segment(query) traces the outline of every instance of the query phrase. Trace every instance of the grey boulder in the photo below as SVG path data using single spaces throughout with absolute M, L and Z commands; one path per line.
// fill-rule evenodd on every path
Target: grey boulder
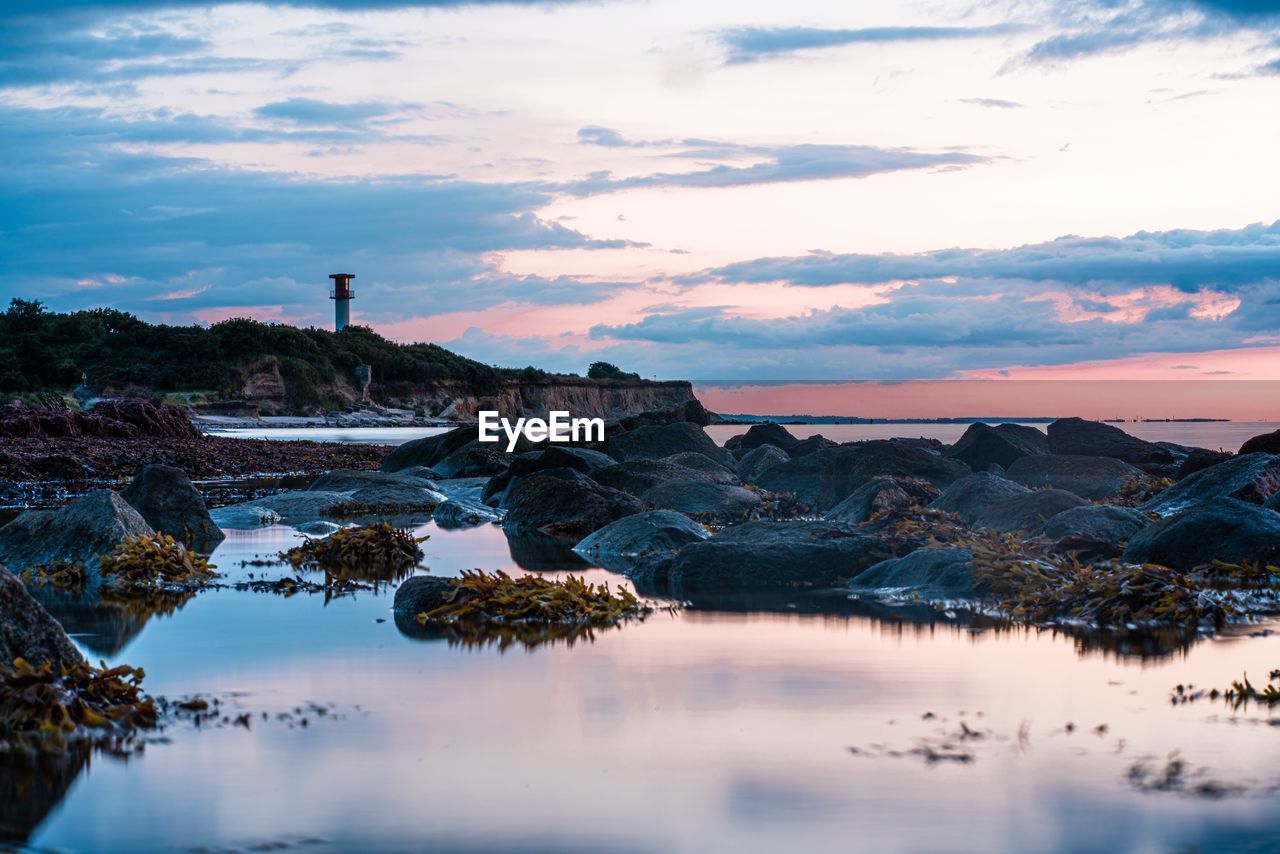
M 1008 479 L 1034 489 L 1047 487 L 1069 491 L 1089 500 L 1108 500 L 1118 495 L 1129 485 L 1146 480 L 1148 476 L 1141 470 L 1119 459 L 1102 456 L 1050 454 L 1020 458 L 1005 471 Z
M 562 534 L 575 533 L 580 538 L 616 520 L 646 510 L 640 500 L 628 494 L 594 482 L 575 472 L 582 480 L 573 480 L 550 476 L 544 471 L 521 479 L 508 490 L 504 528 L 510 532 L 531 534 L 536 532 Z
M 1280 513 L 1265 507 L 1223 496 L 1202 502 L 1182 512 L 1148 526 L 1132 538 L 1122 557 L 1131 563 L 1153 563 L 1181 570 L 1186 570 L 1218 560 L 1233 563 L 1245 561 L 1264 564 L 1280 558 Z
M 947 486 L 928 507 L 957 515 L 967 524 L 973 525 L 987 507 L 1017 496 L 1029 494 L 1031 489 L 995 474 L 981 473 L 960 478 Z
M 195 488 L 183 470 L 172 466 L 154 464 L 143 467 L 122 494 L 123 499 L 136 509 L 155 531 L 171 535 L 177 540 L 198 551 L 207 553 L 226 537 L 214 522 L 199 491 Z
M 1031 532 L 1033 536 L 1057 540 L 1068 537 L 1079 537 L 1112 544 L 1126 543 L 1138 532 L 1150 524 L 1150 519 L 1144 514 L 1131 508 L 1108 505 L 1094 505 L 1090 504 L 1067 509 L 1053 516 Z
M 1177 514 L 1201 502 L 1222 497 L 1236 498 L 1247 502 L 1261 504 L 1280 491 L 1280 456 L 1263 453 L 1252 453 L 1234 458 L 1194 473 L 1139 505 L 1139 509 L 1165 516 Z
M 877 477 L 857 489 L 841 502 L 823 514 L 823 518 L 860 524 L 877 516 L 902 514 L 914 507 L 927 505 L 939 496 L 938 490 L 926 481 L 884 477 Z
M 55 667 L 70 666 L 82 662 L 83 658 L 59 623 L 30 595 L 21 581 L 0 565 L 0 664 L 11 665 L 15 659 L 21 658 L 34 665 L 49 663 Z
M 855 577 L 849 585 L 850 589 L 896 593 L 911 592 L 928 599 L 973 598 L 981 592 L 972 575 L 972 552 L 968 549 L 948 547 L 918 549 L 903 557 L 886 560 L 872 566 Z
M 648 555 L 674 552 L 691 543 L 707 539 L 711 535 L 704 527 L 680 513 L 668 510 L 655 510 L 625 517 L 609 524 L 586 537 L 574 547 L 574 551 L 590 563 L 625 574 L 630 572 L 639 558 Z
M 742 487 L 716 483 L 673 481 L 665 481 L 644 492 L 640 497 L 642 501 L 656 509 L 670 510 L 705 518 L 709 521 L 724 523 L 744 521 L 760 510 L 762 501 L 758 494 Z
M 640 459 L 659 459 L 686 452 L 699 453 L 725 466 L 733 466 L 735 461 L 732 453 L 717 445 L 699 425 L 688 422 L 678 422 L 659 426 L 644 426 L 616 435 L 607 442 L 608 455 L 622 462 Z
M 974 527 L 987 528 L 1003 532 L 1029 531 L 1062 512 L 1069 509 L 1089 504 L 1074 493 L 1058 489 L 1047 489 L 1011 497 L 990 505 L 984 509 L 973 523 Z
M 748 451 L 739 460 L 736 467 L 736 473 L 743 483 L 756 483 L 762 474 L 774 466 L 788 461 L 790 457 L 785 451 L 773 445 L 766 444 L 757 446 Z
M 946 451 L 945 456 L 964 462 L 974 471 L 986 471 L 994 464 L 1006 469 L 1014 462 L 1022 457 L 1046 454 L 1049 450 L 1047 437 L 1044 433 L 1033 427 L 1014 424 L 1001 424 L 994 427 L 984 423 L 974 423 L 969 426 L 959 440 Z
M 151 535 L 155 533 L 138 511 L 125 501 L 118 493 L 108 490 L 98 490 L 56 510 L 27 510 L 0 529 L 0 562 L 15 573 L 36 565 L 57 562 L 80 562 L 85 566 L 91 585 L 98 582 L 99 557 L 109 553 L 127 536 Z

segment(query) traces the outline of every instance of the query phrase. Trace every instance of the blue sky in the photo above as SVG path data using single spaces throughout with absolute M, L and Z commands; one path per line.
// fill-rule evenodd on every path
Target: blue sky
M 59 310 L 111 304 L 156 321 L 209 323 L 230 316 L 329 324 L 328 272 L 356 272 L 355 319 L 400 340 L 433 340 L 487 362 L 576 370 L 601 357 L 651 376 L 709 379 L 883 378 L 1020 375 L 1109 367 L 1113 374 L 1280 378 L 1280 170 L 1273 165 L 1280 136 L 1280 0 L 1069 0 L 1065 2 L 876 3 L 626 0 L 503 3 L 334 0 L 229 4 L 175 0 L 13 0 L 0 6 L 0 296 L 38 298 Z

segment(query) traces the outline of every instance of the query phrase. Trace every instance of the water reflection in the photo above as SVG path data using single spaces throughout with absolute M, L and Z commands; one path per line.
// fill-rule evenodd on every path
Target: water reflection
M 20 755 L 0 753 L 0 845 L 23 845 L 63 799 L 89 761 L 90 749 L 74 745 L 65 755 L 38 761 Z

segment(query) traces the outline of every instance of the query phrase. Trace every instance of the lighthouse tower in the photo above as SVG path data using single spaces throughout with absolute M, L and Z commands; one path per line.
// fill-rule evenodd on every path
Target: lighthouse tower
M 341 331 L 348 326 L 350 319 L 350 301 L 355 298 L 355 293 L 350 286 L 351 279 L 355 278 L 354 274 L 344 273 L 339 273 L 328 276 L 334 281 L 334 286 L 331 290 L 330 298 L 335 301 L 335 331 Z

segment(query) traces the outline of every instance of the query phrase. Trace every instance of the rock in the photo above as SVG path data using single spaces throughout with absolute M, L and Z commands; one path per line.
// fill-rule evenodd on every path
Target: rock
M 1223 451 L 1216 451 L 1200 448 L 1192 448 L 1182 461 L 1174 476 L 1176 480 L 1182 480 L 1190 475 L 1233 458 L 1233 454 Z
M 1096 541 L 1114 544 L 1125 543 L 1150 523 L 1150 519 L 1142 513 L 1131 508 L 1108 505 L 1094 505 L 1090 504 L 1067 509 L 1053 516 L 1031 532 L 1033 536 L 1056 540 L 1068 537 L 1084 537 Z
M 749 450 L 765 445 L 771 445 L 785 451 L 797 445 L 800 441 L 783 426 L 773 422 L 765 422 L 752 425 L 739 441 L 736 446 Z
M 478 428 L 473 425 L 466 425 L 443 433 L 406 442 L 393 449 L 384 459 L 380 470 L 386 472 L 395 472 L 415 466 L 431 467 L 465 445 L 477 442 Z
M 877 477 L 855 490 L 844 500 L 823 515 L 825 519 L 857 523 L 865 522 L 877 515 L 897 515 L 917 506 L 923 506 L 938 498 L 938 489 L 925 481 L 884 477 Z
M 616 460 L 602 453 L 587 449 L 558 446 L 551 446 L 544 449 L 522 453 L 513 460 L 509 468 L 491 477 L 484 488 L 483 499 L 487 504 L 492 498 L 496 504 L 501 505 L 501 497 L 515 478 L 552 468 L 571 468 L 587 473 L 616 464 Z
M 669 462 L 699 472 L 712 483 L 724 484 L 736 486 L 741 485 L 741 481 L 734 470 L 712 460 L 701 453 L 693 452 L 685 452 L 662 458 L 662 461 Z
M 351 492 L 348 500 L 357 503 L 371 505 L 437 505 L 447 499 L 443 493 L 427 487 L 401 483 L 373 483 Z
M 1143 471 L 1125 462 L 1111 457 L 1051 454 L 1020 458 L 1007 469 L 1006 478 L 1034 489 L 1046 487 L 1070 491 L 1083 498 L 1094 500 L 1108 500 L 1118 495 L 1128 486 L 1148 479 Z
M 1044 433 L 1033 427 L 1014 424 L 1001 424 L 993 427 L 983 423 L 975 423 L 970 425 L 960 439 L 945 452 L 945 456 L 963 462 L 975 471 L 984 471 L 994 464 L 1006 469 L 1015 461 L 1026 456 L 1048 454 L 1048 439 Z
M 1118 459 L 1149 472 L 1163 475 L 1172 473 L 1182 459 L 1168 448 L 1135 437 L 1112 425 L 1078 418 L 1058 419 L 1048 426 L 1048 449 L 1051 454 L 1104 457 Z
M 687 422 L 700 426 L 707 426 L 713 422 L 713 416 L 697 398 L 692 397 L 688 400 L 662 409 L 646 411 L 636 415 L 624 417 L 619 420 L 619 426 L 625 430 L 633 430 L 638 427 L 661 425 L 682 422 Z
M 82 662 L 83 658 L 59 623 L 28 593 L 21 581 L 0 565 L 0 662 L 8 666 L 18 657 L 36 665 L 50 662 L 56 667 L 73 665 Z
M 700 592 L 786 590 L 803 587 L 832 587 L 845 583 L 864 569 L 890 555 L 889 547 L 880 540 L 864 535 L 857 526 L 825 520 L 784 521 L 754 521 L 728 528 L 709 539 L 687 545 L 668 562 L 654 561 L 637 567 L 633 574 L 639 584 L 676 593 Z
M 1262 453 L 1252 453 L 1236 457 L 1192 474 L 1138 506 L 1138 509 L 1164 516 L 1177 514 L 1203 501 L 1220 497 L 1229 497 L 1260 505 L 1280 490 L 1280 456 Z
M 1247 440 L 1239 450 L 1239 455 L 1244 455 L 1256 453 L 1263 453 L 1275 455 L 1280 455 L 1280 429 L 1270 433 L 1258 435 Z
M 520 568 L 532 572 L 574 572 L 580 574 L 591 566 L 573 550 L 575 539 L 536 533 L 522 533 L 504 528 L 511 560 Z
M 135 476 L 121 497 L 135 508 L 155 531 L 168 534 L 199 552 L 208 553 L 226 537 L 212 520 L 202 496 L 181 469 L 163 465 L 147 465 Z
M 717 477 L 702 470 L 690 468 L 673 462 L 669 459 L 635 460 L 599 469 L 591 473 L 591 478 L 601 484 L 638 496 L 661 484 L 674 481 L 687 482 L 714 483 Z
M 788 454 L 794 459 L 810 455 L 814 452 L 836 447 L 840 447 L 838 443 L 819 434 L 814 435 L 799 441 L 793 446 L 787 449 Z
M 731 453 L 717 445 L 700 426 L 686 421 L 664 425 L 640 427 L 620 434 L 608 440 L 607 447 L 609 456 L 623 462 L 641 459 L 659 459 L 686 452 L 700 453 L 725 466 L 733 466 L 735 461 Z
M 739 460 L 736 467 L 736 473 L 743 483 L 756 483 L 759 477 L 770 468 L 790 459 L 789 455 L 781 449 L 772 445 L 765 444 L 756 447 L 745 453 Z
M 432 611 L 446 603 L 453 594 L 455 587 L 449 579 L 437 576 L 415 575 L 404 580 L 395 592 L 393 602 L 393 613 L 398 617 L 416 618 L 418 614 Z
M 853 579 L 849 585 L 850 589 L 899 592 L 912 591 L 927 599 L 949 599 L 972 598 L 982 593 L 973 578 L 970 564 L 974 557 L 969 549 L 946 547 L 918 549 L 903 557 L 886 560 L 871 566 Z
M 941 488 L 970 472 L 967 466 L 913 446 L 893 440 L 876 440 L 818 450 L 768 469 L 758 479 L 758 486 L 775 493 L 794 493 L 798 499 L 820 512 L 825 512 L 841 502 L 855 490 L 877 476 L 886 475 L 924 479 Z
M 476 443 L 459 449 L 433 465 L 432 469 L 440 478 L 465 478 L 494 475 L 504 471 L 515 461 L 516 455 L 499 449 L 497 444 L 482 444 Z
M 445 529 L 466 527 L 489 523 L 500 522 L 504 516 L 503 512 L 484 505 L 468 503 L 451 499 L 447 499 L 436 507 L 433 516 L 436 525 Z
M 1263 564 L 1276 561 L 1280 556 L 1280 512 L 1230 497 L 1216 497 L 1196 504 L 1189 509 L 1150 525 L 1132 538 L 1122 557 L 1125 561 L 1135 563 L 1154 563 L 1180 570 L 1188 570 L 1216 559 L 1231 563 L 1246 561 Z
M 1074 493 L 1059 489 L 1046 489 L 1008 498 L 990 505 L 981 512 L 972 525 L 1004 532 L 1022 530 L 1029 531 L 1062 512 L 1072 508 L 1086 506 L 1087 502 Z
M 352 501 L 351 493 L 309 490 L 284 492 L 211 510 L 212 519 L 223 529 L 247 530 L 278 522 L 290 525 L 323 519 L 332 506 Z
M 573 534 L 580 538 L 616 520 L 646 510 L 640 500 L 624 492 L 587 480 L 565 480 L 541 472 L 519 479 L 507 493 L 507 514 L 504 520 L 504 529 L 519 533 L 541 532 L 559 534 Z
M 83 562 L 92 587 L 98 582 L 99 556 L 109 553 L 127 536 L 156 533 L 142 516 L 117 493 L 109 490 L 98 490 L 56 510 L 27 510 L 0 529 L 0 562 L 15 573 L 36 565 L 57 562 Z
M 1029 494 L 1031 489 L 995 474 L 981 473 L 960 478 L 948 485 L 928 507 L 933 509 L 958 515 L 966 524 L 973 525 L 987 507 L 1017 496 Z
M 434 491 L 438 490 L 438 485 L 426 474 L 431 470 L 421 467 L 415 467 L 410 470 L 391 472 L 343 469 L 336 470 L 320 475 L 308 486 L 308 490 L 339 492 L 353 492 L 368 486 L 383 485 L 403 486 Z
M 323 537 L 329 535 L 343 527 L 335 523 L 317 520 L 318 521 L 305 522 L 295 526 L 296 531 L 310 536 Z M 278 516 L 273 513 L 275 520 L 278 521 Z M 269 522 L 265 524 L 273 524 L 273 522 Z
M 655 510 L 625 517 L 609 524 L 586 537 L 574 547 L 574 551 L 592 564 L 626 574 L 631 570 L 640 556 L 658 553 L 672 553 L 691 543 L 706 539 L 711 535 L 704 527 L 680 513 L 667 510 Z
M 677 511 L 722 524 L 745 521 L 759 511 L 762 501 L 758 494 L 738 486 L 716 483 L 681 481 L 665 481 L 644 492 L 640 497 L 643 502 L 657 509 Z

